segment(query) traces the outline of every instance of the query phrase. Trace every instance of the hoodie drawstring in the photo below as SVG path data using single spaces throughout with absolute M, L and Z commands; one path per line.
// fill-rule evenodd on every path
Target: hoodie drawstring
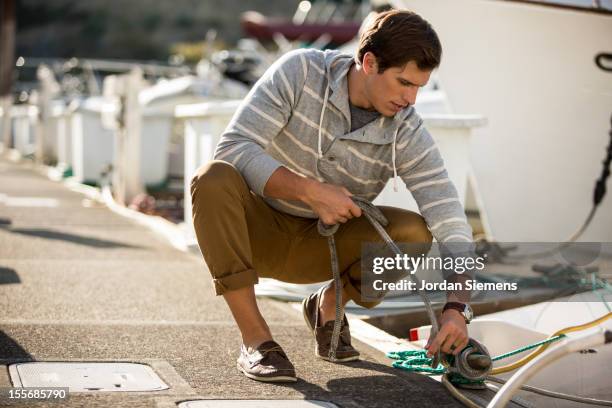
M 329 91 L 329 84 L 326 88 L 326 89 L 323 101 L 323 105 L 320 116 L 318 134 L 318 159 L 322 158 L 322 127 L 324 115 L 328 101 Z

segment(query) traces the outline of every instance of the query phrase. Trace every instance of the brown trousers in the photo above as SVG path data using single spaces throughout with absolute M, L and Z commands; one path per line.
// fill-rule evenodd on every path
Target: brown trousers
M 240 173 L 233 165 L 223 161 L 211 161 L 200 168 L 191 183 L 193 221 L 199 246 L 213 278 L 216 295 L 258 283 L 258 277 L 274 278 L 281 281 L 300 284 L 321 282 L 332 279 L 329 250 L 326 237 L 322 237 L 317 230 L 317 220 L 290 215 L 272 208 L 259 196 L 250 190 Z M 368 242 L 382 242 L 381 238 L 365 217 L 361 216 L 342 224 L 335 235 L 339 266 L 345 291 L 354 302 L 369 309 L 379 302 L 366 302 L 361 299 L 361 244 Z M 398 208 L 381 206 L 380 208 L 390 223 L 386 230 L 394 241 L 408 243 L 424 243 L 425 254 L 433 240 L 423 218 L 416 213 Z

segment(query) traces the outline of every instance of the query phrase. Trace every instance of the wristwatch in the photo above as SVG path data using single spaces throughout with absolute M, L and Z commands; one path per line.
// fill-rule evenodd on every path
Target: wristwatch
M 466 304 L 458 302 L 447 302 L 442 309 L 442 313 L 448 309 L 453 309 L 459 311 L 463 316 L 465 320 L 466 324 L 469 324 L 473 318 L 473 312 L 469 304 Z

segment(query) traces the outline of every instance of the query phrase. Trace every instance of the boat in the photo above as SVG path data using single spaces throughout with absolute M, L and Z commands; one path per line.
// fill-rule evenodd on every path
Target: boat
M 565 328 L 583 325 L 599 320 L 600 322 L 582 330 L 566 333 L 567 340 L 576 339 L 605 330 L 612 331 L 612 285 L 605 288 L 503 311 L 486 314 L 477 317 L 469 325 L 470 336 L 485 345 L 492 357 L 505 355 L 529 345 L 547 340 L 555 333 Z M 523 385 L 554 392 L 604 400 L 611 400 L 610 379 L 612 372 L 612 347 L 603 344 L 599 347 L 587 348 L 567 355 L 542 369 Z M 530 349 L 509 356 L 494 362 L 492 379 L 486 382 L 494 388 L 500 387 L 517 373 L 522 366 L 514 368 L 508 367 L 526 357 L 535 350 Z M 538 406 L 571 407 L 577 402 L 564 401 L 536 393 L 522 391 L 518 395 L 521 399 Z M 432 326 L 427 325 L 411 329 L 410 338 L 415 346 L 420 348 L 424 346 Z M 557 345 L 551 342 L 550 350 Z
M 292 41 L 299 41 L 306 44 L 324 40 L 325 44 L 331 47 L 337 47 L 354 39 L 357 34 L 363 19 L 370 9 L 370 3 L 356 0 L 330 1 L 323 0 L 300 2 L 292 19 L 269 17 L 253 11 L 246 12 L 241 15 L 241 25 L 245 34 L 262 42 L 276 41 L 276 37 L 281 37 L 285 40 Z
M 478 193 L 478 203 L 470 203 L 467 209 L 479 212 L 485 237 L 503 242 L 564 241 L 586 217 L 592 205 L 592 189 L 601 167 L 609 137 L 612 100 L 612 78 L 610 73 L 599 68 L 594 59 L 603 53 L 610 53 L 612 33 L 612 4 L 608 1 L 597 2 L 601 7 L 593 7 L 591 1 L 560 1 L 426 0 L 396 0 L 390 2 L 394 7 L 412 10 L 427 19 L 438 33 L 443 46 L 443 58 L 438 73 L 441 85 L 454 112 L 477 112 L 487 118 L 487 126 L 475 129 L 469 148 L 473 186 Z M 582 238 L 586 242 L 612 242 L 612 200 L 608 199 L 601 204 L 596 217 Z
M 306 23 L 298 25 L 288 21 L 269 18 L 255 12 L 247 12 L 242 15 L 241 20 L 241 25 L 245 33 L 261 41 L 272 41 L 275 34 L 284 36 L 287 40 L 294 41 L 298 40 L 308 42 L 314 42 L 322 36 L 328 36 L 329 43 L 340 45 L 350 41 L 357 33 L 360 26 L 360 21 L 347 21 L 331 23 Z

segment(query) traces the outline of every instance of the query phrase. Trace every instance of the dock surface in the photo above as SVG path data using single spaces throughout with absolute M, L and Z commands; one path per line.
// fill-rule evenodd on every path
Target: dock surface
M 134 362 L 148 364 L 170 386 L 169 390 L 150 392 L 106 392 L 72 393 L 69 399 L 61 404 L 50 402 L 27 403 L 28 407 L 175 407 L 182 401 L 205 399 L 265 399 L 329 401 L 341 407 L 463 407 L 439 383 L 428 377 L 391 368 L 390 361 L 379 351 L 359 341 L 354 341 L 362 356 L 362 361 L 340 365 L 320 360 L 313 355 L 314 342 L 299 312 L 287 304 L 268 299 L 259 299 L 259 305 L 277 340 L 283 347 L 296 367 L 299 382 L 287 385 L 266 384 L 247 379 L 236 370 L 236 361 L 241 341 L 231 315 L 222 298 L 214 295 L 210 275 L 200 255 L 179 251 L 146 227 L 112 212 L 106 206 L 49 179 L 29 165 L 2 160 L 0 164 L 0 363 L 0 387 L 11 387 L 7 366 L 11 363 L 33 361 L 99 361 Z

